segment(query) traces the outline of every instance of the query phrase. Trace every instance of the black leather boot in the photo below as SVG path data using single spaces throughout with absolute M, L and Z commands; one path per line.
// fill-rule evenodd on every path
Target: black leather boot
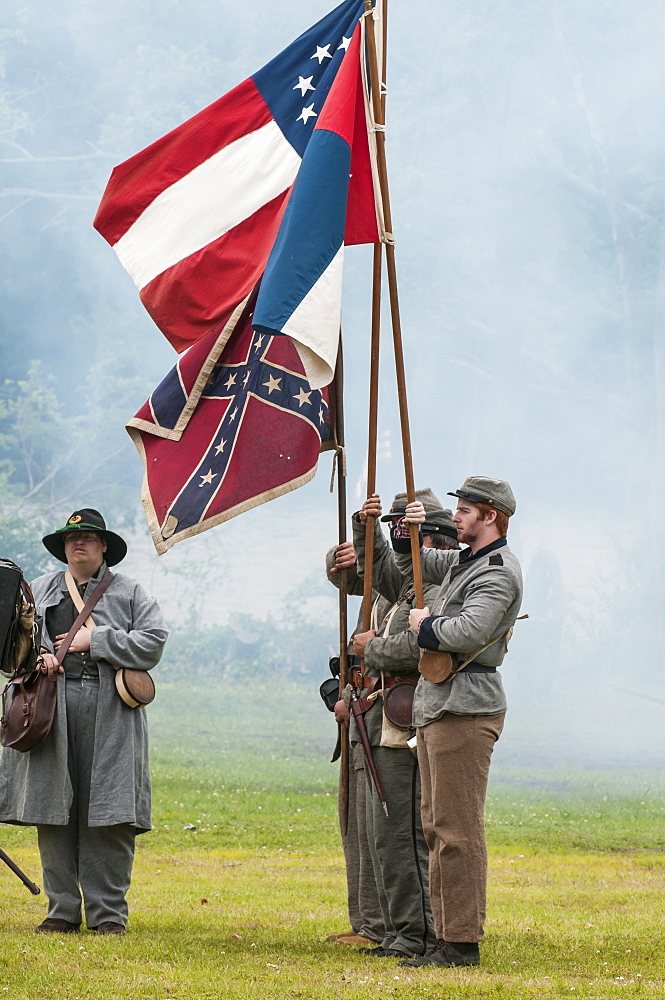
M 436 947 L 426 955 L 419 958 L 400 962 L 400 966 L 415 967 L 434 966 L 443 967 L 476 966 L 480 964 L 479 944 L 475 942 L 448 942 L 444 940 L 437 940 Z

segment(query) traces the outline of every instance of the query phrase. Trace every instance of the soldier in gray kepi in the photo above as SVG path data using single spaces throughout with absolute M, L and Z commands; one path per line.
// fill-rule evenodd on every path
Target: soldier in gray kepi
M 419 652 L 416 637 L 409 629 L 409 611 L 415 606 L 413 580 L 400 572 L 395 563 L 392 547 L 375 522 L 374 565 L 379 595 L 373 604 L 370 631 L 355 633 L 353 651 L 364 659 L 365 673 L 355 678 L 357 696 L 371 705 L 364 713 L 364 722 L 389 813 L 386 817 L 372 780 L 367 783 L 367 831 L 385 927 L 385 935 L 379 947 L 361 949 L 375 958 L 422 956 L 430 951 L 435 941 L 428 892 L 428 849 L 423 833 L 420 815 L 420 782 L 417 762 L 406 744 L 412 733 L 410 707 L 398 726 L 389 705 L 404 696 L 406 707 L 413 694 L 418 677 L 417 668 Z M 439 535 L 439 528 L 448 527 L 447 543 L 457 548 L 456 531 L 452 527 L 451 512 L 445 512 L 430 488 L 416 491 L 429 518 L 431 533 Z M 352 520 L 358 574 L 364 575 L 364 553 L 365 521 L 372 502 L 371 497 Z M 407 496 L 403 493 L 396 495 L 389 513 L 381 519 L 394 525 L 405 513 Z M 352 741 L 359 737 L 354 721 L 351 732 Z M 427 594 L 433 599 L 438 588 L 434 587 Z
M 479 476 L 469 476 L 459 489 L 448 493 L 449 496 L 455 496 L 474 503 L 484 503 L 504 513 L 509 517 L 515 513 L 516 503 L 514 495 L 508 482 Z
M 484 804 L 492 749 L 502 730 L 507 703 L 497 668 L 501 665 L 522 598 L 522 579 L 519 563 L 506 544 L 507 525 L 516 508 L 515 499 L 508 482 L 474 475 L 449 495 L 459 498 L 453 519 L 459 540 L 469 546 L 461 551 L 421 550 L 424 584 L 440 584 L 430 608 L 412 610 L 409 621 L 420 649 L 456 653 L 459 673 L 437 683 L 420 677 L 414 698 L 413 719 L 416 729 L 422 787 L 422 822 L 430 853 L 430 894 L 437 941 L 429 955 L 402 964 L 414 966 L 466 966 L 479 964 L 485 917 L 487 858 L 484 827 Z M 407 574 L 411 566 L 410 542 L 406 536 L 394 538 L 395 564 Z M 407 506 L 405 521 L 425 527 L 429 516 L 418 501 Z M 420 672 L 427 672 L 423 659 Z

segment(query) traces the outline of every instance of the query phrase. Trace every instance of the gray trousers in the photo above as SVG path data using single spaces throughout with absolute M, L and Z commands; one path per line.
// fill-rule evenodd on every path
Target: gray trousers
M 87 926 L 92 929 L 105 922 L 112 922 L 127 926 L 128 909 L 125 897 L 130 885 L 135 843 L 135 829 L 129 823 L 103 827 L 89 827 L 88 820 L 91 775 L 99 683 L 98 679 L 81 678 L 66 680 L 66 694 L 68 745 L 68 767 L 74 795 L 67 826 L 38 824 L 38 844 L 42 863 L 44 888 L 49 900 L 48 918 L 64 919 L 74 924 L 81 924 L 81 905 L 83 899 Z
M 378 892 L 386 931 L 382 946 L 409 954 L 422 955 L 435 944 L 429 894 L 428 869 L 428 850 L 422 828 L 420 778 L 417 760 L 410 750 L 373 746 L 373 754 L 389 813 L 386 817 L 377 795 L 370 773 L 366 769 L 367 791 L 367 833 L 373 860 Z
M 486 907 L 487 852 L 485 836 L 484 810 L 490 763 L 494 745 L 502 731 L 505 713 L 490 716 L 446 714 L 442 718 L 418 729 L 418 756 L 422 778 L 422 819 L 430 854 L 430 880 L 432 911 L 438 938 L 453 942 L 479 942 L 483 939 Z
M 347 833 L 341 835 L 345 859 L 348 899 L 348 911 L 352 930 L 378 943 L 382 942 L 385 934 L 382 913 L 380 907 L 366 827 L 366 793 L 364 753 L 360 745 L 350 747 L 349 778 L 349 803 Z

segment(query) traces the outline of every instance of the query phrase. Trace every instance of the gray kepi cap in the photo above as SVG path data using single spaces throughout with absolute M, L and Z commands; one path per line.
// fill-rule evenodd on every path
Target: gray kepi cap
M 440 512 L 442 508 L 442 502 L 436 497 L 431 488 L 426 488 L 415 491 L 415 499 L 422 503 L 427 515 L 435 511 Z M 388 521 L 395 517 L 401 517 L 405 514 L 408 501 L 406 492 L 401 492 L 396 494 L 393 500 L 389 513 L 381 517 L 381 521 Z
M 508 482 L 480 476 L 471 476 L 466 479 L 461 487 L 456 491 L 447 493 L 451 496 L 456 496 L 474 503 L 485 503 L 510 516 L 514 515 L 516 508 L 516 503 L 514 495 Z
M 426 513 L 426 521 L 420 525 L 421 530 L 423 535 L 443 535 L 452 538 L 456 540 L 458 536 L 457 528 L 452 519 L 453 515 L 451 509 L 441 509 Z

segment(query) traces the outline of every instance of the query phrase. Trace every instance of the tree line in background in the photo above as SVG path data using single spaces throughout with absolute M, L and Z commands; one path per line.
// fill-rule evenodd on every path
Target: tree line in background
M 234 681 L 249 681 L 260 678 L 262 682 L 287 679 L 298 682 L 322 681 L 329 676 L 328 660 L 338 641 L 335 621 L 331 619 L 330 626 L 299 620 L 297 627 L 271 618 L 265 621 L 246 614 L 231 624 L 194 630 L 179 630 L 170 637 L 158 669 L 160 674 L 169 680 L 210 681 L 222 679 Z
M 23 379 L 5 379 L 0 386 L 0 554 L 19 564 L 29 580 L 51 568 L 40 537 L 80 505 L 113 510 L 114 523 L 129 529 L 135 522 L 141 475 L 140 460 L 129 461 L 133 449 L 124 430 L 124 421 L 135 411 L 134 399 L 150 391 L 137 374 L 136 360 L 125 356 L 94 364 L 72 400 L 70 392 L 64 401 L 56 379 L 43 362 L 31 362 Z
M 18 563 L 28 581 L 59 566 L 43 548 L 41 537 L 60 523 L 76 508 L 85 504 L 113 514 L 113 524 L 121 531 L 132 532 L 142 514 L 138 501 L 142 467 L 124 430 L 124 420 L 136 409 L 132 399 L 148 392 L 131 359 L 112 359 L 92 367 L 76 399 L 77 413 L 59 397 L 57 380 L 40 361 L 31 363 L 24 379 L 6 379 L 0 386 L 0 556 Z M 159 670 L 175 680 L 187 677 L 237 679 L 261 676 L 302 680 L 327 676 L 327 662 L 338 641 L 334 615 L 328 624 L 300 619 L 297 628 L 272 619 L 265 621 L 247 614 L 228 625 L 205 626 L 190 608 L 189 621 L 178 626 L 170 640 Z M 305 600 L 306 594 L 294 589 L 291 602 Z M 213 572 L 213 566 L 198 565 L 197 573 Z M 294 622 L 295 615 L 287 614 L 286 622 Z
M 431 11 L 430 35 L 437 38 L 437 59 L 419 58 L 428 42 L 405 4 L 391 12 L 390 93 L 391 181 L 400 251 L 400 285 L 409 338 L 414 457 L 419 470 L 479 467 L 489 444 L 522 475 L 521 511 L 544 511 L 555 528 L 551 557 L 527 568 L 531 621 L 523 626 L 525 686 L 558 644 L 539 632 L 543 619 L 564 645 L 563 664 L 573 674 L 627 669 L 650 687 L 655 667 L 662 678 L 664 568 L 657 556 L 665 541 L 660 507 L 665 478 L 663 162 L 665 93 L 660 47 L 662 6 L 603 1 L 505 4 L 483 0 L 475 6 L 456 2 Z M 114 522 L 126 530 L 136 523 L 141 467 L 123 427 L 174 361 L 172 353 L 138 305 L 130 282 L 90 223 L 111 168 L 242 80 L 311 22 L 303 5 L 200 3 L 193 19 L 173 0 L 138 0 L 127 6 L 36 0 L 30 5 L 9 3 L 0 32 L 0 340 L 4 381 L 0 386 L 0 554 L 17 560 L 29 578 L 50 568 L 40 536 L 83 501 L 113 512 Z M 608 561 L 621 548 L 620 572 L 597 559 L 586 591 L 563 594 L 555 563 L 600 515 L 617 530 L 607 541 Z M 353 335 L 366 319 L 365 289 L 345 309 L 349 382 L 361 367 L 365 340 Z M 220 633 L 227 670 L 241 654 L 277 664 L 288 631 L 277 628 L 255 653 Z M 441 427 L 460 404 L 477 419 L 456 422 L 453 433 L 432 433 L 432 399 L 440 400 L 442 377 L 447 381 Z M 347 397 L 348 426 L 365 418 L 365 382 Z M 213 636 L 196 661 L 215 669 Z M 630 514 L 639 505 L 639 536 Z

